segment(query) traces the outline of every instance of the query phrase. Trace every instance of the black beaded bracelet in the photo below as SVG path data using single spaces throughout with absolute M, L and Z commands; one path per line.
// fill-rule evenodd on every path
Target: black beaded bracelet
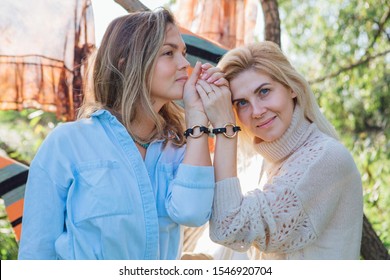
M 199 125 L 194 125 L 193 127 L 189 128 L 184 132 L 184 136 L 187 138 L 189 136 L 193 138 L 197 138 L 201 137 L 204 133 L 209 134 L 210 132 L 210 131 L 207 127 Z M 194 129 L 196 128 L 199 127 L 199 129 L 200 133 L 198 135 L 194 135 Z
M 222 133 L 225 137 L 230 138 L 234 138 L 241 129 L 240 127 L 235 125 L 232 123 L 228 123 L 223 126 L 225 127 L 219 128 L 214 128 L 212 131 L 213 134 L 218 134 Z M 231 126 L 233 131 L 233 134 L 231 135 L 229 135 L 228 136 L 226 127 L 229 127 L 227 126 Z

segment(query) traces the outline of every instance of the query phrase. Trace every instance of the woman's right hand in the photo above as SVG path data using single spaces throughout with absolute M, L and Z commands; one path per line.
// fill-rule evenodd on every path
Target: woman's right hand
M 207 126 L 208 120 L 204 108 L 202 101 L 197 91 L 196 86 L 197 80 L 198 80 L 202 70 L 201 67 L 201 63 L 197 62 L 193 70 L 184 87 L 183 99 L 186 116 L 186 124 L 188 128 L 194 125 L 202 125 Z
M 196 84 L 196 88 L 201 98 L 203 105 L 205 111 L 213 127 L 216 128 L 223 127 L 227 123 L 231 123 L 235 124 L 236 122 L 231 100 L 231 92 L 227 81 L 223 77 L 219 77 L 221 72 L 216 72 L 207 80 L 199 79 Z M 215 81 L 222 85 L 219 86 L 217 85 Z

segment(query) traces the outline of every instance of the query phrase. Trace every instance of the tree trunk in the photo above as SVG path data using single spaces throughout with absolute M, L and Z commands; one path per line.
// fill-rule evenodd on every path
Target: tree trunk
M 387 250 L 379 238 L 368 220 L 364 214 L 363 221 L 363 232 L 361 244 L 361 256 L 366 260 L 390 260 L 390 257 Z
M 260 0 L 264 16 L 265 34 L 265 40 L 267 41 L 271 41 L 278 44 L 280 47 L 281 45 L 281 40 L 280 21 L 278 9 L 278 5 L 277 0 Z

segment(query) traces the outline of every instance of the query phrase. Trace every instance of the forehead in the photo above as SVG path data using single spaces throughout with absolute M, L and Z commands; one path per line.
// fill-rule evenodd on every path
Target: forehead
M 242 95 L 252 93 L 263 83 L 272 83 L 273 81 L 271 77 L 263 72 L 256 70 L 252 69 L 248 69 L 238 74 L 237 76 L 230 80 L 230 84 L 231 90 L 233 95 Z
M 170 23 L 167 26 L 165 34 L 165 38 L 164 43 L 170 43 L 179 45 L 185 45 L 178 27 L 175 25 Z

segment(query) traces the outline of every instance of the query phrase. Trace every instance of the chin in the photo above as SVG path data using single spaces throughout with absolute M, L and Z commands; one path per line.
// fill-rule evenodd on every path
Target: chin
M 176 92 L 178 93 L 173 93 L 171 96 L 175 99 L 173 100 L 178 100 L 183 99 L 183 90 L 180 91 Z
M 277 140 L 283 136 L 284 132 L 285 131 L 281 131 L 274 129 L 266 131 L 261 131 L 264 133 L 259 133 L 259 131 L 255 131 L 258 133 L 254 133 L 255 136 L 263 141 L 268 142 L 272 142 Z
M 277 140 L 281 137 L 279 136 L 271 136 L 273 135 L 262 136 L 256 135 L 256 138 L 260 140 L 257 142 L 272 142 Z
M 175 94 L 177 95 L 172 95 L 172 100 L 182 100 L 183 98 L 183 94 Z

